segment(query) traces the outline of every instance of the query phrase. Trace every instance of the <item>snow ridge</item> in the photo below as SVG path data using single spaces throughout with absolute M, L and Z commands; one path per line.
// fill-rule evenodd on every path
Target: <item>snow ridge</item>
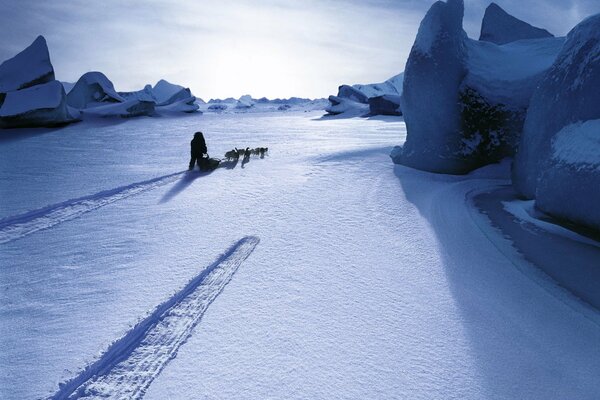
M 114 342 L 98 360 L 87 367 L 77 376 L 61 385 L 59 391 L 49 399 L 107 398 L 122 399 L 141 399 L 152 382 L 160 373 L 171 359 L 175 358 L 179 347 L 185 343 L 209 306 L 222 291 L 242 263 L 252 252 L 261 239 L 254 236 L 246 236 L 233 245 L 211 265 L 194 278 L 179 292 L 157 307 L 153 313 L 139 323 L 120 339 Z
M 181 171 L 160 177 L 115 188 L 48 206 L 22 214 L 5 218 L 0 221 L 0 244 L 11 242 L 41 230 L 50 228 L 58 224 L 77 218 L 86 213 L 123 199 L 164 185 L 174 181 L 186 171 Z

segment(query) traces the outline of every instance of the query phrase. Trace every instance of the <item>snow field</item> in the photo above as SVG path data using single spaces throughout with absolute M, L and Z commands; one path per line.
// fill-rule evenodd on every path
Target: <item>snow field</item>
M 403 121 L 396 118 L 320 120 L 318 113 L 287 113 L 283 115 L 250 114 L 130 120 L 125 124 L 84 123 L 0 142 L 1 216 L 7 217 L 180 171 L 188 163 L 189 141 L 196 130 L 204 131 L 211 155 L 218 156 L 234 147 L 269 147 L 269 156 L 191 179 L 187 176 L 150 190 L 146 190 L 0 246 L 0 351 L 0 397 L 10 399 L 52 396 L 59 386 L 102 357 L 104 350 L 198 275 L 198 265 L 207 265 L 242 236 L 260 236 L 261 242 L 203 316 L 191 335 L 148 388 L 145 398 L 264 398 L 559 399 L 567 397 L 593 399 L 600 389 L 595 378 L 600 370 L 599 324 L 555 293 L 545 290 L 534 277 L 524 274 L 486 236 L 472 218 L 466 194 L 482 184 L 506 183 L 506 175 L 495 171 L 461 177 L 433 175 L 390 164 L 388 153 L 406 135 Z M 52 152 L 38 151 L 36 159 L 22 156 L 48 147 L 52 143 Z M 132 363 L 126 370 L 134 375 L 138 364 Z M 117 392 L 113 380 L 106 391 Z

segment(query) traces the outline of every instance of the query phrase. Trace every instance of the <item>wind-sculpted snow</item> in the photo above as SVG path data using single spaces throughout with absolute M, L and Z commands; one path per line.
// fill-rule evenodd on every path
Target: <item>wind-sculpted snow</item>
M 3 62 L 0 66 L 0 93 L 4 93 L 29 87 L 39 84 L 53 81 L 55 78 L 53 67 L 51 63 L 46 41 L 43 36 L 38 36 L 32 44 L 14 57 Z
M 60 385 L 60 390 L 49 399 L 141 399 L 152 382 L 161 372 L 168 362 L 176 357 L 179 347 L 187 341 L 206 310 L 229 282 L 243 261 L 249 256 L 260 241 L 258 237 L 248 236 L 240 240 L 197 276 L 189 282 L 187 286 L 156 308 L 154 312 L 140 322 L 129 332 L 110 346 L 100 359 L 85 368 L 78 376 Z
M 486 9 L 484 17 L 482 22 L 481 33 L 479 40 L 495 43 L 500 45 L 524 39 L 532 39 L 554 37 L 551 33 L 544 29 L 535 27 L 523 21 L 516 18 L 508 13 L 495 3 L 491 3 Z
M 184 172 L 179 172 L 101 192 L 92 195 L 70 200 L 57 204 L 52 205 L 20 215 L 5 218 L 0 221 L 0 244 L 11 242 L 41 230 L 50 228 L 61 223 L 77 218 L 86 213 L 115 202 L 164 185 L 176 180 Z

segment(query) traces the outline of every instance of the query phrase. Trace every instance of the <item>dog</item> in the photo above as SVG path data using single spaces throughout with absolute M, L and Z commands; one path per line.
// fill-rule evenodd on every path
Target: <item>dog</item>
M 239 155 L 237 149 L 233 149 L 225 153 L 225 157 L 228 161 L 235 160 L 239 159 Z

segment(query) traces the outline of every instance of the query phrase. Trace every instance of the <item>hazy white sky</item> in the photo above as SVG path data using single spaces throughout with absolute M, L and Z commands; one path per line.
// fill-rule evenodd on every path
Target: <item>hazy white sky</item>
M 90 0 L 0 0 L 0 27 L 0 61 L 11 57 L 32 42 L 39 33 L 47 39 L 57 79 L 75 82 L 85 71 L 96 70 L 104 72 L 120 91 L 139 89 L 162 78 L 191 88 L 194 94 L 207 100 L 212 97 L 238 97 L 243 94 L 251 94 L 255 97 L 324 97 L 337 91 L 337 86 L 343 83 L 366 83 L 382 81 L 402 71 L 421 19 L 433 2 L 429 0 L 190 0 L 158 1 Z M 600 12 L 600 0 L 497 0 L 496 2 L 512 14 L 557 35 L 563 35 L 585 16 Z M 470 36 L 477 39 L 484 10 L 490 1 L 466 0 L 465 29 Z

